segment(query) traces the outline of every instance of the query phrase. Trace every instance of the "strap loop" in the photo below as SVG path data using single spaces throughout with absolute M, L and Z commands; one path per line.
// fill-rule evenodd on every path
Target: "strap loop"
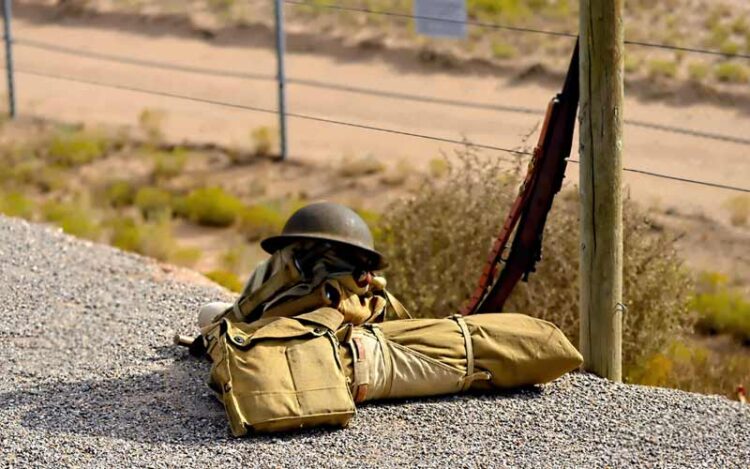
M 466 353 L 467 369 L 466 375 L 464 379 L 463 387 L 462 391 L 467 391 L 473 382 L 477 380 L 489 380 L 491 377 L 489 373 L 484 371 L 475 373 L 475 363 L 473 345 L 470 332 L 463 316 L 457 313 L 449 318 L 457 322 L 458 325 L 464 339 L 465 349 Z
M 350 344 L 353 354 L 354 379 L 353 388 L 353 394 L 355 403 L 363 402 L 366 399 L 369 385 L 369 370 L 367 364 L 367 358 L 365 348 L 359 337 L 353 336 L 351 339 Z

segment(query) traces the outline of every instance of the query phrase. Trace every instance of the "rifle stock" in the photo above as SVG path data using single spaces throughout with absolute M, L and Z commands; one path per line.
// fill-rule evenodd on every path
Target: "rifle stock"
M 472 296 L 462 309 L 461 314 L 469 314 L 501 311 L 506 301 L 520 279 L 527 280 L 529 274 L 535 271 L 535 265 L 541 258 L 543 230 L 555 195 L 561 189 L 567 163 L 571 150 L 579 97 L 578 42 L 575 47 L 562 91 L 550 101 L 537 145 L 534 150 L 527 174 L 518 195 L 492 248 L 478 285 Z M 508 259 L 501 258 L 513 233 L 514 235 Z

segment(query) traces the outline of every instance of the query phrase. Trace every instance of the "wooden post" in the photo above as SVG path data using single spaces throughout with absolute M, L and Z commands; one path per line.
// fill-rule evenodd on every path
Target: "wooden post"
M 625 308 L 622 303 L 622 197 L 621 192 L 623 105 L 623 6 L 624 0 L 580 0 L 580 190 L 581 194 L 580 337 L 585 369 L 603 377 L 616 381 L 622 381 L 621 348 L 622 316 Z

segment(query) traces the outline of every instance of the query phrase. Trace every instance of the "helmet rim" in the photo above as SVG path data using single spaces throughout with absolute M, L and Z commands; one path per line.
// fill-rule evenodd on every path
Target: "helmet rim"
M 263 239 L 260 244 L 265 251 L 271 254 L 297 241 L 326 241 L 336 245 L 353 249 L 362 254 L 369 263 L 372 270 L 380 270 L 388 266 L 383 255 L 374 249 L 372 233 L 364 220 L 353 210 L 343 205 L 329 202 L 317 202 L 301 208 L 290 216 L 280 234 Z

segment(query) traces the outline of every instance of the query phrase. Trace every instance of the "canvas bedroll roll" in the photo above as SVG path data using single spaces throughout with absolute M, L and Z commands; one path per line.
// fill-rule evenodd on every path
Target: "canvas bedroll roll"
M 343 364 L 352 384 L 352 392 L 357 402 L 380 399 L 431 396 L 455 393 L 471 389 L 512 388 L 549 382 L 582 365 L 582 356 L 559 329 L 551 323 L 520 314 L 503 313 L 441 319 L 416 319 L 392 321 L 352 329 L 347 347 L 342 347 Z

